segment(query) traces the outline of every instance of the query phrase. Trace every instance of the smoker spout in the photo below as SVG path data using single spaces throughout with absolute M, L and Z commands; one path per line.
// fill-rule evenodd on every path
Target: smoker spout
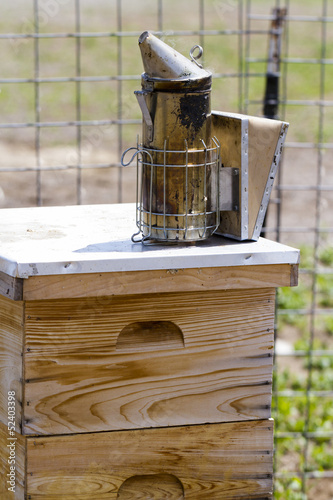
M 180 79 L 182 80 L 207 78 L 210 74 L 210 73 L 199 67 L 196 63 L 191 61 L 156 37 L 147 31 L 144 31 L 139 38 L 139 45 L 141 52 L 143 64 L 146 75 L 149 78 L 168 79 Z

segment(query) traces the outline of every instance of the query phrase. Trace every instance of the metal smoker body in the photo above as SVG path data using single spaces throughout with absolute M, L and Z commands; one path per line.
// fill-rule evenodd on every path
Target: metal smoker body
M 211 136 L 212 121 L 211 114 L 211 74 L 187 59 L 146 31 L 140 36 L 139 43 L 146 72 L 142 76 L 142 90 L 136 93 L 143 115 L 142 145 L 140 145 L 141 181 L 138 208 L 138 224 L 144 239 L 170 241 L 184 240 L 191 241 L 208 238 L 216 229 L 219 223 L 217 186 L 219 162 L 219 145 Z
M 143 114 L 142 143 L 138 144 L 134 154 L 137 158 L 137 232 L 131 240 L 146 243 L 157 241 L 175 242 L 180 241 L 197 241 L 206 239 L 214 233 L 240 240 L 258 240 L 288 128 L 287 123 L 281 121 L 215 111 L 211 112 L 211 90 L 212 74 L 206 71 L 196 61 L 203 49 L 196 45 L 191 52 L 191 61 L 148 32 L 144 32 L 138 39 L 145 71 L 141 78 L 142 90 L 135 92 Z M 193 51 L 199 49 L 199 55 L 194 58 Z M 140 234 L 142 239 L 134 239 Z

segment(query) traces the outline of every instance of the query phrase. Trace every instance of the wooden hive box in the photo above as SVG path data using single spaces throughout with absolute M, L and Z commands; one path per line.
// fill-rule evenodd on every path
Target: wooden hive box
M 130 236 L 134 229 L 135 206 L 131 205 L 43 208 L 2 210 L 0 270 L 0 381 L 0 463 L 3 474 L 0 489 L 1 499 L 163 499 L 272 498 L 273 422 L 270 418 L 273 348 L 275 287 L 297 285 L 298 250 L 262 239 L 257 242 L 239 243 L 219 237 L 195 245 L 146 247 L 131 243 Z

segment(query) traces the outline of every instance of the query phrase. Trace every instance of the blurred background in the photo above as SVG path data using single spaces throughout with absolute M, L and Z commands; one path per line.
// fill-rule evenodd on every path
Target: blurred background
M 143 70 L 137 40 L 142 30 L 150 30 L 187 57 L 192 45 L 199 44 L 204 48 L 203 65 L 213 73 L 212 106 L 216 110 L 274 117 L 290 122 L 282 164 L 274 186 L 265 226 L 264 236 L 301 249 L 300 283 L 296 289 L 279 289 L 276 323 L 276 340 L 273 397 L 273 415 L 275 419 L 275 499 L 333 500 L 333 134 L 333 1 L 322 0 L 169 0 L 2 0 L 0 26 L 0 208 L 130 202 L 135 201 L 136 167 L 120 167 L 120 157 L 125 148 L 135 145 L 141 130 L 141 113 L 133 92 L 140 89 L 140 75 Z

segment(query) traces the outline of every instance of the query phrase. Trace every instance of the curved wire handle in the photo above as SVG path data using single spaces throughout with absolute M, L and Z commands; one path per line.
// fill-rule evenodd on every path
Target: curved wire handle
M 153 160 L 152 156 L 148 150 L 142 149 L 138 147 L 130 147 L 124 151 L 121 157 L 121 165 L 125 167 L 131 164 L 135 157 L 136 157 L 140 154 L 141 156 L 144 152 L 149 156 L 151 169 L 153 165 Z M 150 231 L 147 237 L 142 237 L 139 239 L 135 239 L 136 236 L 140 235 L 141 231 L 141 210 L 140 212 L 140 221 L 137 220 L 137 226 L 139 227 L 139 231 L 135 233 L 131 236 L 131 240 L 133 243 L 137 243 L 141 242 L 145 245 L 145 240 L 149 238 L 151 230 L 151 220 L 150 223 Z M 126 163 L 124 162 L 124 158 L 127 153 L 132 150 L 135 150 L 130 160 Z M 150 191 L 150 207 L 152 202 L 151 200 L 152 194 L 152 185 Z M 137 190 L 138 188 L 138 169 L 137 171 Z M 137 200 L 136 205 L 138 205 L 138 193 L 137 196 Z M 151 176 L 151 184 L 152 182 L 152 174 Z
M 197 44 L 192 47 L 189 54 L 190 54 L 191 59 L 198 67 L 202 69 L 203 68 L 202 64 L 201 64 L 197 61 L 202 57 L 203 53 L 203 48 L 199 45 Z M 195 50 L 198 50 L 198 53 L 195 57 L 194 54 Z
M 131 164 L 134 159 L 141 151 L 138 147 L 131 147 L 127 149 L 123 152 L 123 153 L 121 157 L 121 164 L 124 168 L 125 167 Z M 124 158 L 127 153 L 132 150 L 135 150 L 135 153 L 134 153 L 129 161 L 130 162 L 124 163 Z

